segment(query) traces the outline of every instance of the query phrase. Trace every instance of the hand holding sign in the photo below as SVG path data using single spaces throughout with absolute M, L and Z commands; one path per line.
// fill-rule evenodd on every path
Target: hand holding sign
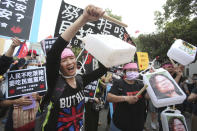
M 138 97 L 136 96 L 130 95 L 132 96 L 123 96 L 125 97 L 125 101 L 129 103 L 130 104 L 134 104 L 138 101 Z
M 15 38 L 12 38 L 12 42 L 13 41 L 11 45 L 11 46 L 15 48 L 16 47 L 24 43 L 25 42 L 22 43 L 17 37 L 13 37 Z
M 16 99 L 14 103 L 18 105 L 24 105 L 22 106 L 27 105 L 31 105 L 32 103 L 32 98 L 31 100 L 29 96 L 22 96 L 21 98 L 17 99 Z
M 136 95 L 136 97 L 137 97 L 143 93 L 148 86 L 149 85 L 145 85 Z

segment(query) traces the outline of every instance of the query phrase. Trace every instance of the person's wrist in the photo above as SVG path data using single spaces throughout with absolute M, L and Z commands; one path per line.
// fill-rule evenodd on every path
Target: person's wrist
M 15 49 L 17 46 L 16 45 L 12 43 L 10 47 L 13 49 Z
M 126 102 L 126 96 L 122 96 L 123 98 L 123 102 Z
M 13 105 L 17 105 L 18 103 L 18 99 L 15 99 L 12 104 Z
M 84 15 L 82 14 L 79 18 L 80 23 L 84 25 L 88 22 L 88 18 Z

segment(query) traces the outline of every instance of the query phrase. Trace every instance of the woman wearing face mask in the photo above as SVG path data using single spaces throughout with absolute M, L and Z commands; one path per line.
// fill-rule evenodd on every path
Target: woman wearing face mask
M 145 93 L 142 94 L 137 97 L 135 95 L 139 92 L 142 87 L 143 89 L 143 84 L 136 80 L 139 76 L 137 64 L 135 63 L 128 63 L 123 67 L 124 77 L 123 79 L 118 80 L 114 81 L 113 85 L 109 93 L 108 92 L 107 100 L 110 102 L 116 103 L 115 110 L 113 115 L 113 119 L 110 127 L 111 131 L 142 131 L 144 126 L 145 118 L 144 116 L 145 112 Z

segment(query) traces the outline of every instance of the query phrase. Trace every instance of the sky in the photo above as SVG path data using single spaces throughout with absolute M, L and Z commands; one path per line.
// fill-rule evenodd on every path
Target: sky
M 154 24 L 154 11 L 162 11 L 162 6 L 165 4 L 166 0 L 63 0 L 67 3 L 84 9 L 87 5 L 92 4 L 99 7 L 103 8 L 103 10 L 108 9 L 112 10 L 113 15 L 114 14 L 122 17 L 122 22 L 128 25 L 126 29 L 129 34 L 134 37 L 138 37 L 137 36 L 142 33 L 145 34 L 150 33 L 156 31 L 156 27 Z M 43 0 L 43 2 L 40 23 L 38 41 L 39 41 L 45 38 L 50 35 L 52 35 L 53 36 L 55 29 L 56 22 L 59 11 L 61 0 Z M 135 31 L 136 31 L 139 30 L 139 33 L 136 34 Z

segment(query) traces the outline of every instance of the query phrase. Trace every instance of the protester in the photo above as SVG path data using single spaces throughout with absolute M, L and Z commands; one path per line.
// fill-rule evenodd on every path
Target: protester
M 100 81 L 101 81 L 99 78 L 98 82 L 99 82 L 97 86 L 96 91 L 95 98 L 93 100 L 89 100 L 85 105 L 85 131 L 96 131 L 98 130 L 99 120 L 99 114 L 102 108 L 103 106 L 104 108 L 104 103 L 102 102 L 104 102 L 102 97 L 103 93 L 103 86 L 102 86 Z
M 38 55 L 36 50 L 29 50 L 27 54 L 26 58 L 31 59 L 36 59 L 36 56 L 40 56 Z
M 12 55 L 13 55 L 15 48 L 21 44 L 22 44 L 18 38 L 14 37 L 13 39 L 12 37 L 12 43 L 7 51 L 4 55 L 0 57 L 0 75 L 4 74 L 8 69 L 13 61 Z
M 180 84 L 183 80 L 182 81 L 183 72 L 183 68 L 184 70 L 183 65 L 178 65 L 180 66 L 174 67 L 174 65 L 170 62 L 168 61 L 166 62 L 162 65 L 162 68 L 166 69 L 171 75 L 177 83 L 178 84 Z
M 196 125 L 197 121 L 197 74 L 193 74 L 193 77 L 192 78 L 195 84 L 195 85 L 194 89 L 193 89 L 191 94 L 189 95 L 188 100 L 189 102 L 193 102 L 193 107 L 192 116 L 192 120 L 191 129 L 192 131 L 196 131 L 197 129 L 197 123 Z
M 89 74 L 79 75 L 76 76 L 77 65 L 76 58 L 73 52 L 69 48 L 65 48 L 69 43 L 69 42 L 75 35 L 78 30 L 84 25 L 88 22 L 97 20 L 104 15 L 104 11 L 100 8 L 90 5 L 85 8 L 83 13 L 71 26 L 66 29 L 56 41 L 47 55 L 46 69 L 47 73 L 48 91 L 41 104 L 41 111 L 45 104 L 49 101 L 53 94 L 53 93 L 58 91 L 63 94 L 58 98 L 57 103 L 53 103 L 52 109 L 49 111 L 51 115 L 47 115 L 43 124 L 42 125 L 42 129 L 47 131 L 66 130 L 66 131 L 71 130 L 82 130 L 83 126 L 83 122 L 84 104 L 85 100 L 84 97 L 83 88 L 91 82 L 99 78 L 106 73 L 107 69 L 102 65 L 96 70 Z M 61 87 L 62 91 L 59 90 Z
M 162 74 L 155 74 L 151 76 L 149 80 L 150 83 L 152 88 L 155 93 L 155 94 L 158 99 L 167 98 L 175 97 L 181 95 L 182 95 L 178 88 L 177 87 L 172 80 L 171 80 L 166 76 Z
M 25 96 L 18 97 L 7 99 L 4 98 L 0 103 L 0 106 L 5 107 L 9 107 L 9 110 L 7 120 L 5 126 L 5 131 L 32 131 L 34 128 L 35 124 L 34 122 L 37 110 L 38 110 L 39 102 L 41 98 L 41 96 L 37 93 L 33 93 L 33 94 Z M 23 57 L 16 62 L 14 62 L 10 69 L 10 71 L 24 69 L 26 61 Z M 23 106 L 28 106 L 32 104 L 34 100 L 35 102 L 35 107 L 32 108 L 27 110 L 23 110 Z M 6 88 L 8 88 L 7 86 Z
M 111 131 L 141 131 L 144 129 L 145 115 L 145 108 L 146 110 L 145 101 L 145 93 L 144 93 L 139 96 L 135 96 L 143 86 L 143 84 L 134 80 L 139 76 L 137 64 L 135 63 L 128 63 L 123 67 L 125 78 L 114 81 L 114 82 L 109 93 L 108 92 L 107 100 L 110 102 L 116 103 L 115 107 L 115 111 L 114 111 L 111 123 Z

